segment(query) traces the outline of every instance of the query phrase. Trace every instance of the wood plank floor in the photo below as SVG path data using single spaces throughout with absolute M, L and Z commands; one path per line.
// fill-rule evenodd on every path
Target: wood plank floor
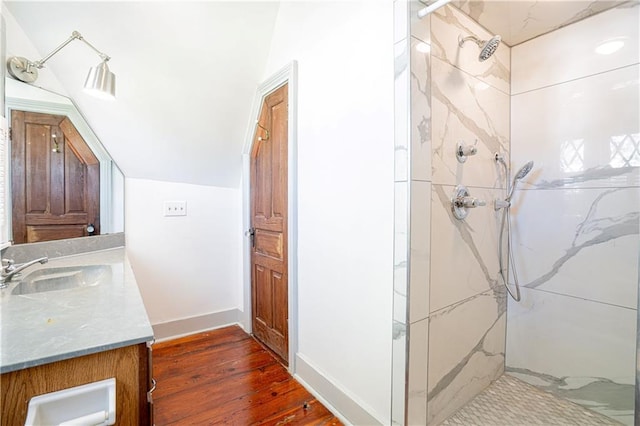
M 241 425 L 342 425 L 340 421 L 297 382 L 289 374 L 271 353 L 238 326 L 233 326 L 158 343 L 153 346 L 153 370 L 157 385 L 154 395 L 154 418 L 156 426 L 173 425 L 212 425 L 216 424 Z

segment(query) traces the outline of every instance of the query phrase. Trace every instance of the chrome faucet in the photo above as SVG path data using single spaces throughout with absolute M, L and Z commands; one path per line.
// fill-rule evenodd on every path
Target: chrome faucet
M 25 269 L 37 263 L 43 264 L 47 263 L 49 259 L 45 256 L 28 262 L 16 265 L 12 259 L 2 259 L 2 267 L 0 273 L 0 288 L 6 287 L 13 276 L 19 273 Z

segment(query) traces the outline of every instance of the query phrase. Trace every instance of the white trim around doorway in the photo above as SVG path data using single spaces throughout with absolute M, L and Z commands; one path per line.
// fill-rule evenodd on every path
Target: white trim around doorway
M 289 373 L 294 374 L 296 370 L 295 363 L 298 344 L 298 318 L 297 243 L 298 239 L 297 218 L 297 61 L 292 61 L 261 84 L 258 88 L 255 96 L 245 139 L 242 158 L 242 192 L 243 214 L 243 231 L 247 231 L 250 227 L 250 155 L 261 105 L 266 96 L 282 85 L 288 84 L 288 221 L 288 289 Z M 243 312 L 240 322 L 247 333 L 252 333 L 251 302 L 251 252 L 250 241 L 245 232 L 243 240 Z

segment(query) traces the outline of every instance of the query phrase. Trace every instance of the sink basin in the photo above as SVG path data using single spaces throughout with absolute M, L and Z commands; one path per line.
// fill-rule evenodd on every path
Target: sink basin
M 98 285 L 100 282 L 111 278 L 111 267 L 108 265 L 88 265 L 84 266 L 55 267 L 39 269 L 30 273 L 24 278 L 19 283 L 12 291 L 12 295 L 20 295 L 52 291 L 65 290 Z

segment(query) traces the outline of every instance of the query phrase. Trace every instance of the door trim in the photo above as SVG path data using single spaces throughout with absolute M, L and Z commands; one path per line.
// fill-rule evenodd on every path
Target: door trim
M 257 88 L 247 129 L 242 157 L 242 193 L 243 215 L 243 232 L 251 227 L 250 190 L 250 156 L 261 106 L 265 97 L 279 87 L 288 83 L 288 181 L 287 217 L 288 235 L 287 241 L 288 247 L 288 266 L 289 364 L 288 369 L 291 374 L 296 372 L 295 363 L 298 346 L 298 282 L 297 243 L 298 239 L 297 218 L 297 61 L 292 61 L 265 81 Z M 241 323 L 247 333 L 252 333 L 251 284 L 251 247 L 249 238 L 244 234 L 243 243 L 243 311 Z

